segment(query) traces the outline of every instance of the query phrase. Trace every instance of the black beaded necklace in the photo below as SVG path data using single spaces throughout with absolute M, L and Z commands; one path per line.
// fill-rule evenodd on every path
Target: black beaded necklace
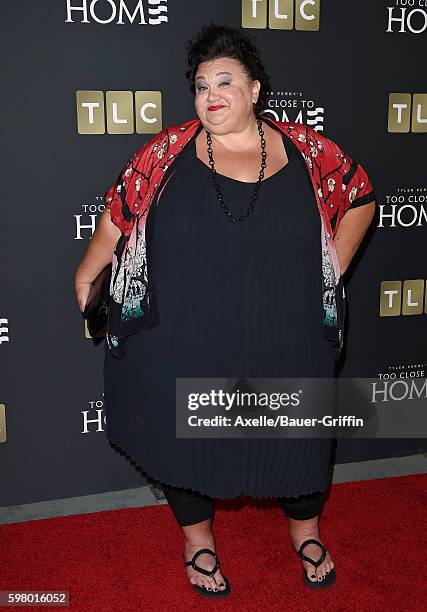
M 228 217 L 229 221 L 234 222 L 241 222 L 243 219 L 248 217 L 250 213 L 253 213 L 257 196 L 261 185 L 261 182 L 264 176 L 264 170 L 266 166 L 266 142 L 264 138 L 264 132 L 262 128 L 262 120 L 256 119 L 261 141 L 261 156 L 262 154 L 261 169 L 259 175 L 252 197 L 250 204 L 248 206 L 246 213 L 237 218 L 231 213 L 228 207 L 225 203 L 217 178 L 217 173 L 214 164 L 213 155 L 211 146 L 212 142 L 210 132 L 207 131 L 207 140 L 209 160 L 216 193 L 223 211 Z

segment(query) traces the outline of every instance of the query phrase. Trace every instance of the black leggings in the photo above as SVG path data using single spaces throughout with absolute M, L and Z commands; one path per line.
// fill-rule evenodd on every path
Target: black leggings
M 162 484 L 163 491 L 167 500 L 176 519 L 180 526 L 187 526 L 195 524 L 213 517 L 214 513 L 214 508 L 213 499 L 207 495 L 187 489 L 175 487 L 166 484 Z M 319 514 L 323 504 L 325 493 L 320 491 L 295 497 L 283 497 L 277 498 L 286 515 L 291 518 L 302 520 L 313 518 Z

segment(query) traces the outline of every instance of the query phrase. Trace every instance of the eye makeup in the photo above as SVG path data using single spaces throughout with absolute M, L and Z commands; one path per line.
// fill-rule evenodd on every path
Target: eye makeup
M 219 86 L 225 85 L 229 85 L 231 82 L 231 80 L 224 80 L 226 81 L 221 81 L 219 84 Z M 196 90 L 199 91 L 201 90 L 201 87 L 203 87 L 203 84 L 201 83 L 196 86 Z

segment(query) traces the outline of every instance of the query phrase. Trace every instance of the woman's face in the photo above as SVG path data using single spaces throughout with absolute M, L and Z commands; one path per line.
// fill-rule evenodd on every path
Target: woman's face
M 258 80 L 248 83 L 247 78 L 239 61 L 226 57 L 200 63 L 195 76 L 195 107 L 197 114 L 203 125 L 207 130 L 217 134 L 235 130 L 240 126 L 245 127 L 253 115 L 253 103 L 257 101 L 261 84 Z

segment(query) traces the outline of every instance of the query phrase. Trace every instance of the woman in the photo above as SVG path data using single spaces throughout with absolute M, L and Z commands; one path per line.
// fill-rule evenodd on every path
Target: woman
M 214 498 L 233 498 L 239 495 L 277 497 L 287 517 L 292 544 L 302 562 L 305 584 L 319 589 L 335 582 L 334 561 L 319 536 L 319 515 L 329 481 L 330 439 L 269 439 L 177 438 L 175 430 L 175 383 L 177 377 L 335 377 L 335 362 L 343 343 L 344 292 L 342 277 L 373 217 L 375 205 L 373 187 L 363 169 L 330 140 L 305 125 L 277 122 L 262 114 L 270 85 L 258 51 L 248 35 L 227 26 L 210 24 L 188 45 L 189 77 L 198 118 L 163 130 L 142 147 L 127 162 L 104 197 L 106 206 L 86 253 L 75 274 L 76 297 L 83 312 L 92 282 L 108 262 L 113 262 L 110 309 L 104 366 L 106 433 L 109 443 L 142 468 L 147 475 L 162 482 L 165 495 L 184 536 L 184 559 L 189 580 L 197 592 L 211 597 L 227 597 L 231 586 L 219 566 L 213 530 Z

